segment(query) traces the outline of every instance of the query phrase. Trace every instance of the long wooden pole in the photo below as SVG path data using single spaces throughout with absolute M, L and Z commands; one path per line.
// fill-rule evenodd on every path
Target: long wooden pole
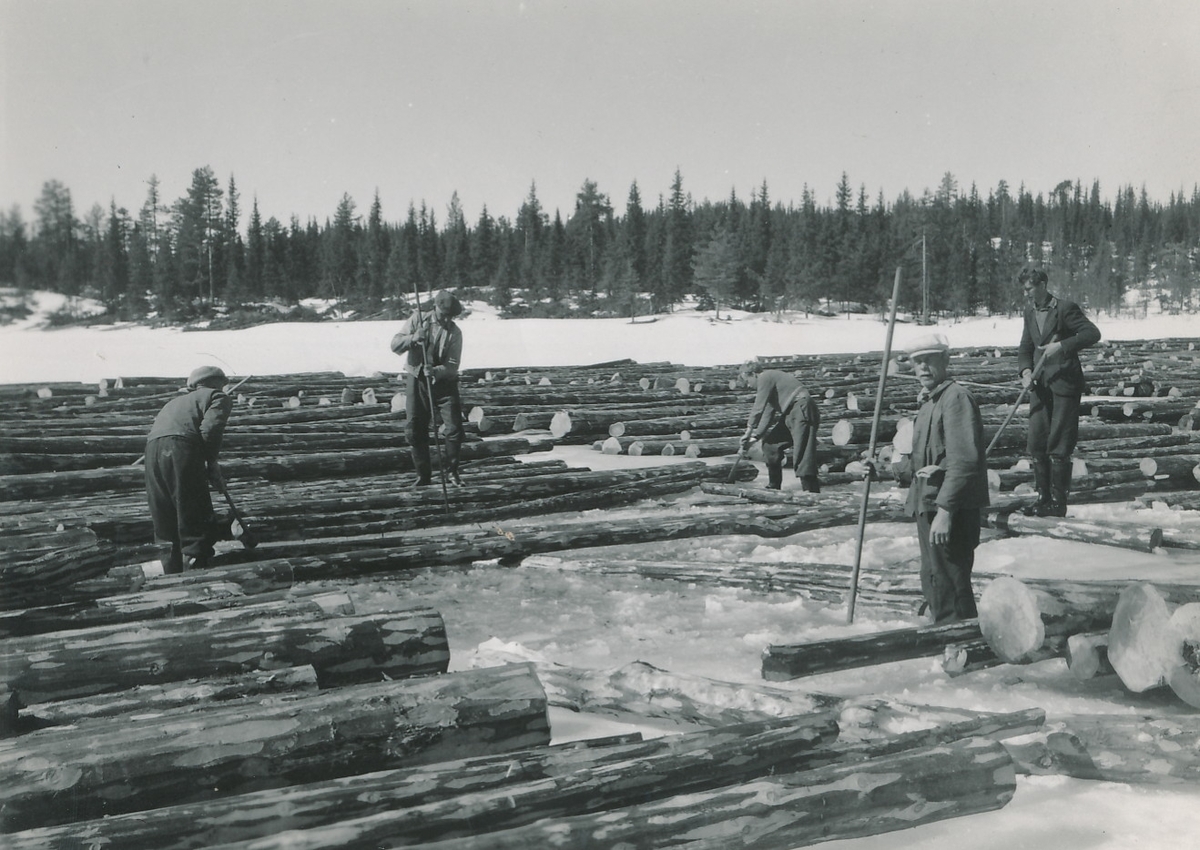
M 869 444 L 868 457 L 873 463 L 876 458 L 877 439 L 883 408 L 883 402 L 897 312 L 898 297 L 902 273 L 901 267 L 898 266 L 895 273 L 890 316 L 881 366 Z M 859 517 L 855 558 L 851 578 L 848 601 L 847 623 L 853 622 L 868 508 L 871 484 L 871 477 L 869 472 L 864 478 L 863 492 Z
M 1023 387 L 1007 416 L 989 444 L 985 452 L 985 458 L 990 455 L 997 442 L 1012 420 L 1023 401 L 1040 374 L 1047 358 L 1043 357 L 1038 360 L 1032 372 L 1029 385 Z

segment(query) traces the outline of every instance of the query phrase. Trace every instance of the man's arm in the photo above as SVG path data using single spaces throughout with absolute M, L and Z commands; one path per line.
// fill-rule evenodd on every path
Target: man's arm
M 420 342 L 416 339 L 417 333 L 417 314 L 414 312 L 409 318 L 402 330 L 394 335 L 391 341 L 391 350 L 397 354 L 402 354 L 408 351 L 412 346 L 414 342 Z
M 1095 324 L 1091 322 L 1076 303 L 1070 302 L 1066 307 L 1061 316 L 1062 325 L 1069 331 L 1070 335 L 1062 334 L 1061 346 L 1066 355 L 1073 355 L 1085 348 L 1095 345 L 1101 339 L 1101 333 Z
M 1031 320 L 1028 309 L 1024 315 L 1022 335 L 1018 351 L 1018 375 L 1024 376 L 1025 371 L 1032 371 L 1034 360 L 1035 344 L 1030 329 Z
M 232 410 L 233 402 L 231 397 L 218 390 L 212 393 L 199 426 L 200 434 L 205 446 L 209 461 L 215 461 L 220 451 L 225 429 Z

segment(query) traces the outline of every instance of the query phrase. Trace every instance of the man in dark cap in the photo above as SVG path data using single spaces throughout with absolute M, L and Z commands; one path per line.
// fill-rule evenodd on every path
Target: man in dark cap
M 215 518 L 208 487 L 209 481 L 218 482 L 217 459 L 233 401 L 223 390 L 226 383 L 225 373 L 217 367 L 203 366 L 192 371 L 187 382 L 187 393 L 171 400 L 160 410 L 148 435 L 145 456 L 146 488 L 156 541 L 164 546 L 162 561 L 164 572 L 170 574 L 205 566 L 213 554 L 213 542 L 228 535 L 228 526 Z
M 1030 388 L 1030 408 L 1028 426 L 1028 447 L 1039 497 L 1037 504 L 1025 512 L 1031 515 L 1062 517 L 1066 515 L 1072 468 L 1072 455 L 1077 441 L 1080 401 L 1086 385 L 1078 351 L 1098 343 L 1101 333 L 1076 303 L 1050 294 L 1047 289 L 1048 279 L 1044 271 L 1027 268 L 1018 275 L 1029 303 L 1024 312 L 1023 332 L 1018 353 L 1018 367 L 1023 385 Z M 1040 368 L 1036 381 L 1032 372 Z
M 445 468 L 451 482 L 461 484 L 458 472 L 460 446 L 463 440 L 462 418 L 458 379 L 462 348 L 462 331 L 453 320 L 462 313 L 462 305 L 453 293 L 444 290 L 435 295 L 433 312 L 414 311 L 403 328 L 391 341 L 391 350 L 397 354 L 406 354 L 406 433 L 417 477 L 414 486 L 421 487 L 431 484 L 430 428 L 433 423 L 432 410 L 437 409 L 445 446 Z M 432 383 L 432 399 L 429 392 Z
M 782 488 L 784 454 L 789 447 L 793 453 L 792 464 L 803 491 L 820 493 L 816 459 L 817 435 L 820 419 L 816 403 L 797 378 L 780 370 L 767 369 L 754 376 L 756 396 L 742 440 L 742 448 L 745 452 L 754 441 L 761 440 L 764 459 L 768 474 L 768 489 Z M 755 367 L 749 363 L 744 373 L 748 380 Z
M 976 549 L 980 540 L 980 509 L 989 504 L 985 448 L 981 415 L 973 395 L 949 375 L 949 342 L 940 333 L 919 337 L 907 349 L 922 390 L 919 397 L 922 404 L 914 424 L 912 454 L 901 456 L 893 467 L 901 484 L 909 488 L 904 513 L 916 518 L 921 557 L 921 587 L 935 625 L 978 616 L 971 580 Z

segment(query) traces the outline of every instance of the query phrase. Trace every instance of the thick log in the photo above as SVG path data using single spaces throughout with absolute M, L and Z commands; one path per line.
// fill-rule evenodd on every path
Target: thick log
M 979 670 L 991 668 L 1008 662 L 998 657 L 985 638 L 947 645 L 943 652 L 941 665 L 944 672 L 949 676 L 954 677 Z M 1029 653 L 1022 659 L 1022 663 L 1032 663 L 1062 656 L 1065 650 L 1065 641 L 1060 638 L 1050 638 L 1038 649 Z
M 550 742 L 545 697 L 533 671 L 523 664 L 411 680 L 345 687 L 294 700 L 217 708 L 198 714 L 172 715 L 131 724 L 120 721 L 90 724 L 76 731 L 47 729 L 0 745 L 0 829 L 14 831 L 397 767 L 516 750 Z
M 142 591 L 137 593 L 5 612 L 0 613 L 0 638 L 24 637 L 58 631 L 147 621 L 270 602 L 316 614 L 330 613 L 328 602 L 311 598 L 291 600 L 281 592 L 277 594 L 246 596 L 238 584 L 221 582 L 206 582 Z M 347 614 L 353 613 L 349 598 L 340 593 L 338 613 Z
M 1171 624 L 1171 610 L 1166 601 L 1154 586 L 1146 583 L 1130 584 L 1121 592 L 1113 613 L 1108 642 L 1108 658 L 1114 670 L 1129 690 L 1138 693 L 1164 685 L 1173 671 L 1177 645 L 1175 634 Z
M 140 718 L 170 711 L 202 711 L 254 698 L 316 692 L 318 687 L 316 670 L 308 665 L 155 685 L 144 685 L 125 690 L 82 698 L 34 704 L 19 710 L 18 725 L 31 728 L 75 725 L 95 720 L 136 714 Z
M 830 840 L 878 834 L 1004 807 L 1015 793 L 1015 774 L 1011 758 L 999 743 L 976 738 L 847 764 L 768 777 L 711 791 L 679 795 L 655 802 L 593 814 L 561 818 L 547 818 L 529 826 L 423 844 L 428 850 L 523 850 L 530 847 L 653 848 L 676 846 L 685 841 L 711 847 L 795 848 Z M 335 846 L 331 828 L 325 836 L 288 845 L 310 849 Z
M 442 616 L 427 607 L 382 614 L 317 619 L 311 614 L 271 617 L 272 605 L 247 607 L 125 626 L 107 626 L 7 640 L 0 649 L 0 679 L 25 705 L 111 692 L 134 686 L 308 664 L 317 670 L 321 687 L 376 680 L 385 675 L 394 679 L 445 672 L 450 658 Z
M 1177 487 L 1200 488 L 1200 455 L 1190 454 L 1186 455 L 1152 457 L 1148 456 L 1142 458 L 1139 463 L 1139 469 L 1146 477 L 1161 481 L 1169 481 Z
M 1021 580 L 1006 576 L 994 579 L 984 587 L 978 602 L 980 630 L 998 656 L 1008 662 L 1019 663 L 1042 646 L 1046 638 L 1109 630 L 1114 621 L 1114 610 L 1128 582 L 1118 581 L 1077 582 L 1058 580 Z M 1200 600 L 1200 585 L 1158 584 L 1157 588 L 1175 605 Z
M 947 645 L 981 637 L 979 624 L 975 619 L 942 626 L 928 626 L 891 630 L 846 638 L 791 645 L 769 645 L 762 656 L 762 678 L 769 680 L 787 680 L 815 674 L 938 655 L 942 653 Z
M 1167 682 L 1173 692 L 1189 705 L 1200 709 L 1200 601 L 1182 605 L 1172 613 L 1170 622 L 1171 652 Z
M 294 577 L 290 563 L 276 560 L 224 566 L 215 566 L 173 575 L 163 575 L 161 564 L 156 561 L 111 568 L 104 576 L 73 584 L 70 590 L 90 598 L 96 598 L 136 593 L 145 590 L 163 590 L 202 585 L 213 582 L 236 585 L 247 596 L 285 591 L 293 587 Z
M 1005 742 L 1021 774 L 1059 774 L 1085 779 L 1124 783 L 1174 786 L 1179 785 L 1193 786 L 1200 781 L 1200 718 L 1194 715 L 1077 715 L 1060 719 L 1033 740 L 1025 742 Z
M 1014 535 L 1034 535 L 1122 548 L 1143 552 L 1151 552 L 1163 544 L 1163 532 L 1161 528 L 1109 521 L 1101 522 L 1092 522 L 1074 518 L 1028 517 L 1020 513 L 992 510 L 985 513 L 987 525 Z

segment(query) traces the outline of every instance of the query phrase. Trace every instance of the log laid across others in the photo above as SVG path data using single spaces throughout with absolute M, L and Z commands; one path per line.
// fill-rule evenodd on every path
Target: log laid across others
M 972 619 L 946 625 L 915 627 L 878 632 L 846 638 L 789 645 L 769 645 L 762 656 L 762 678 L 769 680 L 787 680 L 822 673 L 942 654 L 946 645 L 981 638 L 979 621 Z
M 215 708 L 203 713 L 165 716 L 132 724 L 119 719 L 69 730 L 45 730 L 0 743 L 0 831 L 9 832 L 397 767 L 528 748 L 550 743 L 544 692 L 531 668 L 523 664 L 403 681 L 345 687 L 294 700 Z
M 1017 512 L 987 511 L 985 515 L 988 526 L 1016 535 L 1034 535 L 1123 548 L 1144 552 L 1151 552 L 1163 544 L 1163 533 L 1162 528 L 1107 521 L 1103 522 L 1094 522 L 1073 518 L 1039 517 L 1029 517 Z

